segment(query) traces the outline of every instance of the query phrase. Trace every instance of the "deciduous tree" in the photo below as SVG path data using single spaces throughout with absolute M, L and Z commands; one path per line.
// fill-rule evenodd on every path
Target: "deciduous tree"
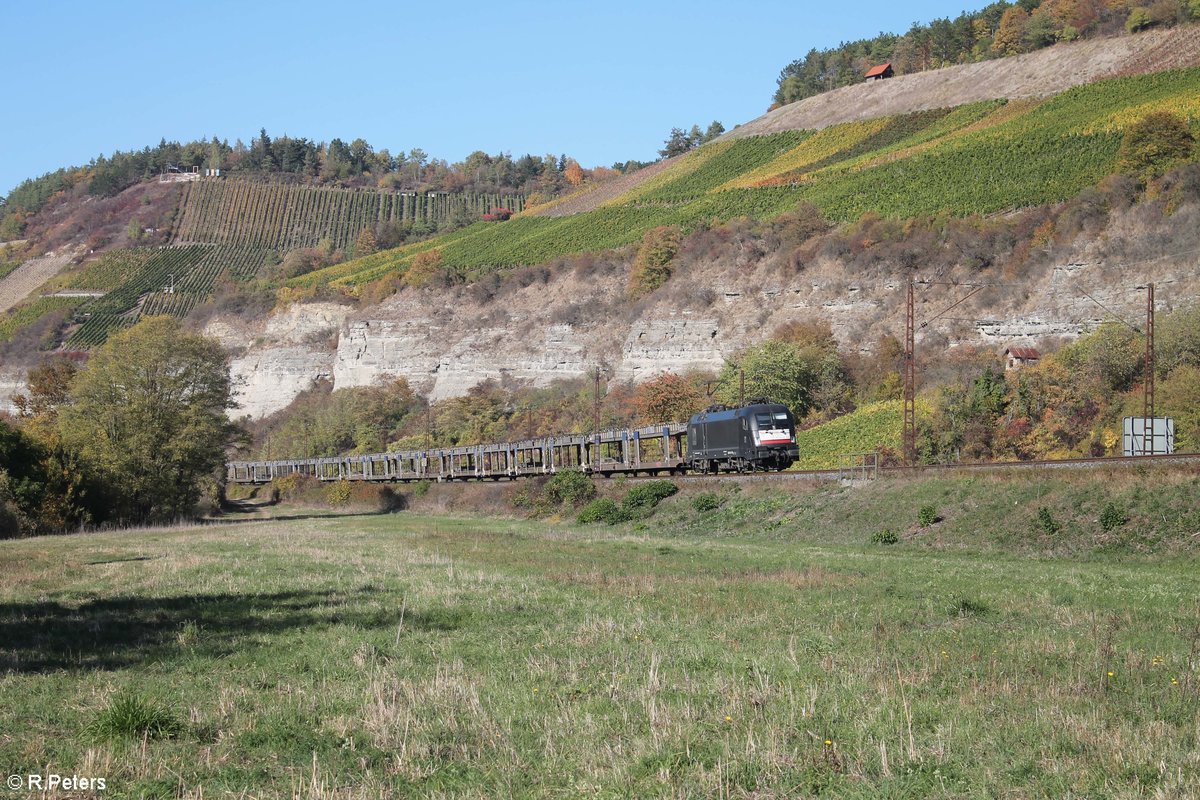
M 1118 163 L 1121 170 L 1145 179 L 1156 177 L 1190 156 L 1195 146 L 1195 140 L 1187 123 L 1177 115 L 1164 111 L 1150 113 L 1126 129 L 1118 157 Z
M 745 398 L 763 397 L 787 406 L 797 419 L 803 418 L 814 406 L 813 392 L 820 380 L 818 366 L 802 356 L 802 348 L 795 344 L 772 339 L 757 347 L 749 348 L 725 364 L 719 376 L 720 386 L 719 396 L 722 401 L 731 405 L 738 402 L 740 391 L 740 369 L 745 372 Z
M 678 251 L 682 238 L 682 234 L 679 228 L 671 226 L 661 226 L 647 231 L 644 235 L 633 265 L 630 276 L 629 293 L 631 297 L 638 297 L 653 291 L 667 282 L 671 274 L 670 263 Z
M 374 253 L 378 251 L 377 241 L 373 230 L 369 227 L 364 227 L 357 236 L 354 247 L 353 254 L 354 258 L 360 258 Z
M 568 161 L 564 174 L 566 181 L 572 186 L 578 186 L 583 183 L 585 176 L 585 172 L 581 166 L 574 159 Z
M 231 405 L 231 386 L 226 357 L 218 342 L 184 331 L 176 320 L 168 317 L 152 317 L 111 338 L 93 354 L 72 383 L 70 403 L 62 408 L 59 416 L 64 445 L 77 452 L 107 482 L 117 505 L 115 517 L 129 520 L 170 519 L 189 514 L 200 497 L 202 481 L 223 465 L 226 445 L 232 441 L 236 430 L 224 414 Z
M 1021 6 L 1012 6 L 1006 10 L 1001 18 L 1000 23 L 992 43 L 993 52 L 1003 55 L 1013 55 L 1022 52 L 1024 39 L 1030 16 Z
M 695 385 L 682 376 L 668 372 L 638 385 L 634 391 L 633 400 L 639 422 L 647 424 L 668 421 L 684 421 L 705 405 L 703 395 Z

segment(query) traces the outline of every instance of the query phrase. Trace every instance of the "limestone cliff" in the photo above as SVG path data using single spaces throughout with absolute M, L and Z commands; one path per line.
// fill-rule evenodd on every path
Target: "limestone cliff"
M 787 268 L 783 254 L 767 253 L 750 262 L 693 264 L 650 297 L 631 303 L 624 295 L 626 275 L 618 270 L 584 276 L 566 267 L 524 287 L 513 285 L 484 301 L 469 287 L 452 290 L 404 290 L 378 306 L 360 310 L 329 303 L 297 304 L 248 331 L 217 319 L 206 328 L 233 349 L 232 368 L 241 388 L 240 412 L 257 418 L 284 407 L 316 378 L 331 378 L 335 388 L 366 385 L 386 376 L 404 376 L 418 392 L 435 399 L 459 396 L 484 380 L 545 385 L 557 379 L 581 377 L 601 364 L 619 380 L 642 381 L 666 371 L 717 370 L 728 355 L 767 338 L 778 325 L 795 320 L 828 320 L 844 348 L 870 351 L 884 334 L 903 336 L 905 280 L 886 268 L 853 275 L 842 260 L 822 256 L 798 273 Z M 1002 348 L 1014 342 L 1036 345 L 1075 336 L 1116 315 L 1140 325 L 1145 306 L 1144 282 L 1156 281 L 1158 308 L 1163 312 L 1200 294 L 1192 251 L 1128 261 L 1113 255 L 1125 247 L 1145 253 L 1145 241 L 1169 242 L 1169 228 L 1200 225 L 1200 209 L 1190 205 L 1156 227 L 1118 217 L 1101 237 L 1083 238 L 1063 256 L 1046 261 L 1010 283 L 1002 275 L 959 267 L 917 277 L 937 282 L 917 284 L 917 321 L 918 360 L 933 361 L 948 348 L 969 344 Z M 995 284 L 962 301 L 978 281 Z

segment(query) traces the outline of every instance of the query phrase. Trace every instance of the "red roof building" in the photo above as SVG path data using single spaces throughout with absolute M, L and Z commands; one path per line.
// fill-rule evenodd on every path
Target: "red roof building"
M 866 80 L 879 80 L 894 77 L 894 71 L 890 62 L 870 68 L 864 76 Z
M 1005 365 L 1005 371 L 1011 371 L 1029 365 L 1036 363 L 1040 358 L 1040 353 L 1036 348 L 1022 347 L 1009 347 L 1004 351 Z

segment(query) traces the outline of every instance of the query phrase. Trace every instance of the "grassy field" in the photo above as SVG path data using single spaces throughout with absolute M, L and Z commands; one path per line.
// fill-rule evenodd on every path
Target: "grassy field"
M 994 514 L 996 530 L 1018 529 L 1000 508 L 1045 482 L 976 485 L 964 501 L 964 478 L 815 490 L 772 504 L 770 492 L 723 490 L 719 507 L 698 511 L 693 488 L 664 503 L 651 520 L 614 527 L 422 514 L 322 517 L 9 541 L 0 550 L 0 769 L 106 778 L 105 797 L 1038 797 L 1183 797 L 1200 795 L 1200 578 L 1192 544 L 1138 556 L 1093 549 L 1074 559 L 1038 556 L 991 530 L 976 531 L 989 547 L 972 547 L 967 528 Z M 1194 477 L 1183 477 L 1164 496 L 1185 504 L 1172 518 L 1185 527 L 1197 522 Z M 863 535 L 886 506 L 902 535 L 896 545 L 871 544 Z M 936 504 L 941 521 L 916 529 L 920 504 Z M 1083 491 L 1079 478 L 1052 479 L 1049 492 Z M 1138 477 L 1114 487 L 1124 498 L 1145 492 Z M 1132 499 L 1127 527 L 1152 523 Z M 938 547 L 938 526 L 957 531 Z M 977 507 L 993 495 L 999 512 Z

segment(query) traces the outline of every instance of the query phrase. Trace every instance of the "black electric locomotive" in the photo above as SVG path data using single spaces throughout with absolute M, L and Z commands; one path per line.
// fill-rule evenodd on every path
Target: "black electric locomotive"
M 799 451 L 796 443 L 794 418 L 785 405 L 763 402 L 754 403 L 738 408 L 714 408 L 692 416 L 687 427 L 688 459 L 689 470 L 698 473 L 729 471 L 741 472 L 785 469 L 798 459 Z

